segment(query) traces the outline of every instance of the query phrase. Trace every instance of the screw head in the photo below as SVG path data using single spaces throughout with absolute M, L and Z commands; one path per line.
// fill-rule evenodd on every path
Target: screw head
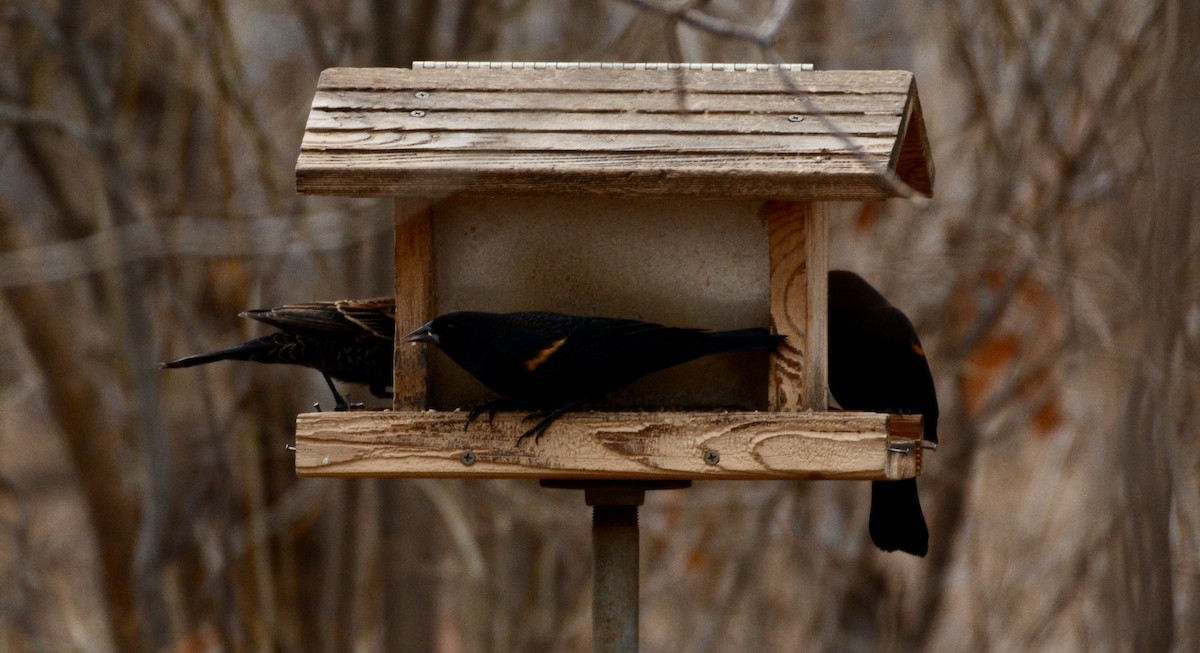
M 716 465 L 720 460 L 720 455 L 718 451 L 714 450 L 707 450 L 704 454 L 703 458 L 706 464 L 712 465 Z
M 419 118 L 425 116 L 426 112 L 422 110 L 414 110 L 410 112 L 410 116 Z
M 475 454 L 471 451 L 466 451 L 461 454 L 460 459 L 462 463 L 466 466 L 471 466 L 476 462 L 477 458 Z
M 414 97 L 421 99 L 426 99 L 431 95 L 425 91 L 418 91 L 414 93 Z
M 798 114 L 792 114 L 787 117 L 790 122 L 801 122 L 806 118 L 802 115 Z

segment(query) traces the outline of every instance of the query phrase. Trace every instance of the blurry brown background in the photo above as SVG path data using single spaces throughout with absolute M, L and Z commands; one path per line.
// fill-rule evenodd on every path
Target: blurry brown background
M 914 317 L 932 361 L 942 406 L 942 442 L 920 485 L 933 537 L 927 560 L 878 553 L 866 537 L 866 483 L 699 483 L 690 491 L 653 493 L 643 511 L 643 650 L 692 653 L 762 651 L 1200 651 L 1200 446 L 1195 435 L 1200 395 L 1200 179 L 1200 4 L 1187 0 L 901 0 L 700 1 L 683 17 L 654 10 L 654 3 L 581 0 L 113 0 L 7 1 L 0 7 L 0 651 L 589 651 L 588 513 L 579 495 L 515 482 L 297 480 L 287 451 L 295 414 L 328 398 L 318 375 L 305 370 L 232 363 L 160 373 L 159 360 L 238 342 L 259 332 L 236 312 L 286 302 L 386 294 L 392 286 L 389 203 L 296 196 L 291 173 L 318 72 L 332 65 L 407 65 L 414 59 L 629 61 L 804 61 L 825 68 L 903 68 L 916 72 L 938 172 L 934 200 L 839 206 L 831 229 L 833 266 L 858 269 Z M 765 21 L 777 45 L 746 37 Z

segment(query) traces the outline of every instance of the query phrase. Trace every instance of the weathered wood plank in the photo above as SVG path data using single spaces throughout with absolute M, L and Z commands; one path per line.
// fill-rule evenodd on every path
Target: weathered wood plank
M 529 439 L 518 445 L 517 438 L 529 426 L 520 413 L 501 413 L 492 425 L 481 422 L 464 431 L 464 413 L 428 412 L 357 411 L 301 414 L 297 422 L 296 472 L 310 476 L 382 476 L 490 478 L 725 479 L 833 478 L 878 480 L 910 477 L 918 473 L 919 446 L 900 461 L 886 449 L 889 441 L 919 437 L 921 417 L 850 412 L 827 413 L 612 413 L 592 412 L 570 413 L 554 423 L 538 444 Z
M 816 112 L 833 115 L 902 115 L 908 103 L 908 94 L 891 92 L 827 94 L 808 96 L 803 103 L 790 95 L 777 93 L 721 93 L 691 92 L 681 95 L 675 89 L 664 91 L 635 90 L 631 91 L 586 92 L 522 90 L 518 93 L 494 91 L 463 91 L 451 88 L 416 93 L 393 90 L 348 90 L 323 88 L 317 91 L 312 104 L 314 112 L 360 111 L 368 112 L 426 110 L 453 111 L 530 111 L 589 112 L 708 113 L 811 115 Z
M 369 131 L 452 131 L 475 132 L 486 131 L 597 134 L 604 136 L 613 133 L 683 135 L 696 139 L 696 135 L 745 135 L 749 137 L 762 134 L 823 136 L 830 140 L 830 149 L 843 150 L 847 145 L 836 140 L 825 125 L 815 120 L 791 121 L 788 114 L 689 114 L 566 112 L 531 111 L 449 112 L 429 111 L 418 117 L 406 112 L 330 112 L 320 110 L 310 113 L 305 144 L 311 135 L 345 130 L 353 132 Z M 843 134 L 854 136 L 887 137 L 889 146 L 895 146 L 899 116 L 872 115 L 868 116 L 840 116 L 831 118 Z
M 313 151 L 301 153 L 300 159 L 304 169 L 325 166 L 333 170 L 344 170 L 360 166 L 360 173 L 384 174 L 395 172 L 402 174 L 428 171 L 513 171 L 519 173 L 552 170 L 566 174 L 572 171 L 566 166 L 577 166 L 580 172 L 629 174 L 641 171 L 662 175 L 666 173 L 697 174 L 718 171 L 724 174 L 747 176 L 776 172 L 794 175 L 798 171 L 813 175 L 854 173 L 869 171 L 868 165 L 859 158 L 845 153 L 739 155 L 602 152 L 578 155 L 559 153 L 510 153 L 445 151 L 441 152 L 413 152 L 399 151 L 365 152 Z M 404 166 L 403 170 L 392 171 L 379 168 L 388 166 Z M 870 160 L 880 160 L 878 156 L 870 156 Z
M 824 411 L 829 407 L 827 367 L 828 361 L 828 320 L 827 316 L 828 292 L 828 223 L 829 204 L 822 202 L 808 203 L 806 214 L 807 226 L 805 268 L 807 297 L 805 302 L 807 329 L 804 357 L 804 408 L 809 410 Z
M 420 166 L 398 171 L 394 163 L 406 153 L 386 153 L 374 156 L 357 154 L 344 158 L 329 154 L 303 157 L 297 172 L 297 188 L 303 193 L 358 196 L 373 195 L 400 195 L 430 197 L 462 196 L 479 197 L 501 194 L 592 195 L 611 197 L 785 199 L 831 200 L 882 200 L 891 196 L 891 191 L 862 161 L 827 158 L 814 164 L 801 159 L 764 162 L 729 156 L 707 158 L 711 165 L 697 169 L 670 165 L 682 157 L 655 157 L 651 155 L 603 155 L 590 162 L 571 157 L 569 163 L 579 167 L 574 170 L 562 171 L 562 155 L 521 153 L 455 159 L 444 154 L 422 157 Z M 661 165 L 656 168 L 652 159 L 659 159 Z
M 896 189 L 872 179 L 883 168 L 902 168 L 923 192 L 924 163 L 909 159 L 928 155 L 922 144 L 912 73 L 902 71 L 791 71 L 797 89 L 787 89 L 773 71 L 747 72 L 641 69 L 542 69 L 502 67 L 433 69 L 331 69 L 323 72 L 297 165 L 297 188 L 302 193 L 441 196 L 459 194 L 579 193 L 634 197 L 719 197 L 830 200 L 872 200 L 890 197 Z M 898 143 L 902 132 L 916 140 L 903 148 Z
M 772 330 L 788 337 L 788 341 L 772 354 L 768 389 L 769 409 L 784 411 L 810 410 L 821 411 L 828 409 L 827 382 L 827 220 L 828 204 L 823 202 L 768 201 L 761 208 L 768 224 L 769 258 L 769 287 Z
M 396 197 L 394 206 L 395 244 L 396 341 L 432 318 L 433 307 L 434 268 L 430 201 L 424 199 Z M 394 363 L 393 410 L 418 410 L 426 408 L 429 373 L 426 347 L 399 346 L 395 348 Z
M 308 132 L 302 145 L 303 152 L 352 151 L 357 152 L 414 151 L 442 152 L 461 150 L 476 152 L 565 152 L 598 153 L 643 152 L 664 154 L 719 153 L 735 154 L 748 151 L 754 154 L 819 155 L 842 148 L 842 141 L 832 136 L 779 134 L 771 135 L 752 135 L 708 134 L 701 138 L 688 134 L 654 133 L 631 133 L 600 130 L 584 133 L 512 131 L 394 131 L 341 130 L 328 132 Z M 881 159 L 888 156 L 893 148 L 894 139 L 890 137 L 859 137 L 853 139 L 864 153 Z
M 786 93 L 790 91 L 775 71 L 748 72 L 572 69 L 551 70 L 517 69 L 494 69 L 331 68 L 322 72 L 318 84 L 320 89 L 341 90 L 431 91 L 448 88 L 464 91 L 541 91 L 572 92 L 677 91 L 719 93 Z M 810 94 L 837 93 L 907 93 L 913 73 L 905 71 L 794 71 L 784 73 L 797 90 Z
M 538 153 L 465 153 L 461 156 L 445 153 L 407 153 L 388 152 L 369 154 L 303 153 L 297 169 L 297 185 L 299 192 L 334 195 L 399 195 L 437 198 L 455 195 L 479 197 L 499 194 L 594 195 L 613 197 L 787 199 L 835 200 L 882 200 L 891 196 L 891 190 L 860 160 L 843 157 L 781 157 L 777 158 L 691 155 L 661 156 L 650 154 L 607 154 L 585 157 Z
M 932 196 L 935 171 L 931 150 L 914 81 L 914 89 L 899 133 L 903 134 L 892 160 L 891 167 L 895 169 L 897 176 L 914 190 L 927 196 Z

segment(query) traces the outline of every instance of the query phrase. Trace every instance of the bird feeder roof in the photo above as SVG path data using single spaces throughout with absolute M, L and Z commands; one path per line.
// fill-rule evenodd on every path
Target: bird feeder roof
M 417 62 L 413 68 L 330 68 L 321 74 L 297 163 L 297 187 L 302 194 L 387 195 L 435 198 L 453 195 L 544 194 L 603 195 L 609 197 L 669 197 L 819 200 L 879 200 L 905 193 L 904 185 L 924 195 L 932 194 L 934 171 L 913 74 L 905 71 L 811 71 L 799 66 L 695 64 L 548 64 Z

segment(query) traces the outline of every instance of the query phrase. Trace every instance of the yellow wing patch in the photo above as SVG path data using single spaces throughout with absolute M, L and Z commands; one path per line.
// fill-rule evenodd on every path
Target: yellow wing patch
M 531 358 L 525 361 L 524 365 L 528 372 L 532 372 L 543 363 L 566 342 L 567 338 L 565 337 L 554 342 L 549 346 L 539 351 Z
M 913 341 L 909 343 L 911 348 L 919 357 L 925 357 L 925 353 L 919 342 Z

